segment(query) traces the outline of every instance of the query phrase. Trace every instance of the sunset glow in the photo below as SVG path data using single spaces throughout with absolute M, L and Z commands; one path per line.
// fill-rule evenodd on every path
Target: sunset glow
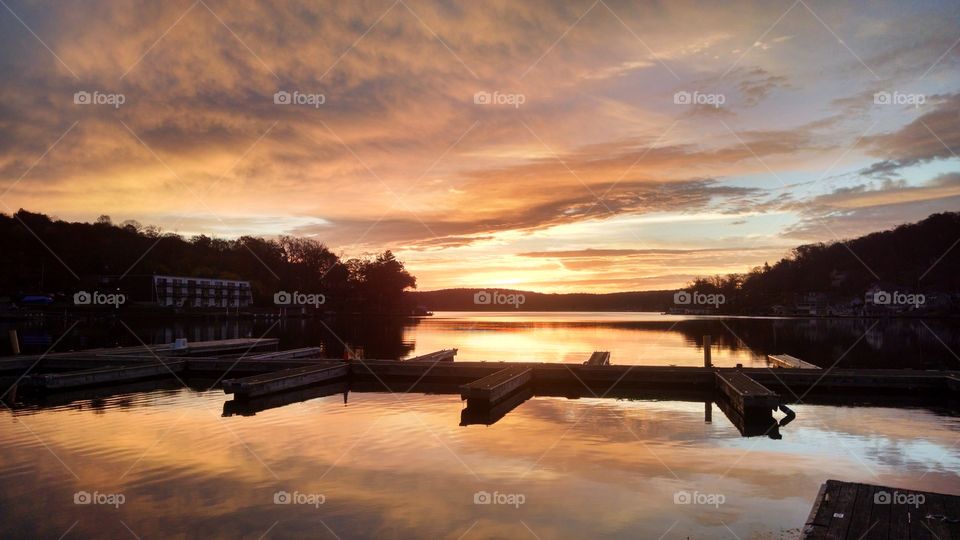
M 703 4 L 688 2 L 487 2 L 363 1 L 329 5 L 174 1 L 122 9 L 116 3 L 96 0 L 82 3 L 9 1 L 0 12 L 0 130 L 0 213 L 23 208 L 69 220 L 94 221 L 101 213 L 189 236 L 298 235 L 320 240 L 350 257 L 392 249 L 418 279 L 418 289 L 487 286 L 554 292 L 662 289 L 681 286 L 696 276 L 742 272 L 782 257 L 800 243 L 844 239 L 960 208 L 960 135 L 959 6 L 956 2 L 899 3 L 842 6 L 824 2 Z M 97 96 L 123 95 L 123 104 L 96 103 Z M 92 103 L 75 102 L 76 93 L 89 92 Z

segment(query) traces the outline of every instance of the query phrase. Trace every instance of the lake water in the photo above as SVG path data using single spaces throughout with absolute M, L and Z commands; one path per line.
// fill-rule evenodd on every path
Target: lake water
M 743 438 L 715 404 L 708 423 L 703 402 L 531 398 L 493 425 L 459 426 L 462 405 L 458 396 L 368 392 L 331 395 L 243 416 L 224 416 L 225 394 L 169 380 L 162 388 L 107 396 L 80 393 L 47 403 L 0 410 L 0 538 L 443 538 L 468 540 L 474 538 L 706 538 L 763 539 L 795 538 L 822 482 L 829 478 L 960 494 L 960 414 L 948 408 L 843 407 L 799 404 L 795 421 L 781 429 L 782 439 Z M 416 354 L 450 346 L 461 348 L 457 359 L 521 360 L 581 362 L 593 349 L 611 350 L 614 363 L 698 365 L 702 360 L 695 344 L 703 333 L 714 334 L 716 364 L 754 363 L 773 350 L 828 363 L 877 359 L 894 363 L 894 350 L 927 346 L 924 327 L 885 321 L 879 335 L 862 337 L 874 321 L 709 320 L 634 314 L 439 314 L 434 318 L 357 326 L 315 321 L 192 323 L 139 322 L 127 325 L 146 341 L 164 341 L 169 331 L 198 339 L 267 334 L 282 338 L 285 347 L 316 343 L 335 353 L 340 340 L 364 346 L 368 357 Z M 77 326 L 62 343 L 129 342 L 129 330 L 117 323 Z M 56 334 L 57 322 L 21 326 L 28 335 Z M 949 345 L 947 326 L 926 322 Z M 953 357 L 947 352 L 934 360 L 949 364 Z M 891 344 L 912 334 L 912 345 Z M 825 343 L 805 342 L 804 336 L 825 338 Z M 913 362 L 922 355 L 906 355 L 900 361 Z
M 459 348 L 458 360 L 569 362 L 581 363 L 595 350 L 611 351 L 613 364 L 703 365 L 702 335 L 712 335 L 714 364 L 721 366 L 764 366 L 767 354 L 787 353 L 821 366 L 938 369 L 960 369 L 960 337 L 955 320 L 752 318 L 725 318 L 664 315 L 655 313 L 504 312 L 441 312 L 425 318 L 371 318 L 255 320 L 222 319 L 218 321 L 149 319 L 50 320 L 0 325 L 0 340 L 6 340 L 6 328 L 18 328 L 25 352 L 43 352 L 55 343 L 58 350 L 147 343 L 168 343 L 181 336 L 193 341 L 243 337 L 278 337 L 282 347 L 320 346 L 331 357 L 342 357 L 344 344 L 363 347 L 367 358 L 395 359 L 446 348 Z M 0 342 L 0 350 L 9 351 L 7 343 Z

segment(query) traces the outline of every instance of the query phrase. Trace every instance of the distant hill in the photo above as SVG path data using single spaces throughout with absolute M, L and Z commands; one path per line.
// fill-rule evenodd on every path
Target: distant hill
M 796 304 L 804 303 L 805 314 L 818 315 L 835 314 L 850 315 L 863 314 L 862 304 L 867 292 L 880 289 L 890 292 L 924 293 L 931 301 L 923 310 L 937 309 L 936 313 L 954 313 L 958 312 L 957 297 L 960 292 L 960 212 L 933 214 L 918 223 L 902 225 L 891 230 L 873 233 L 852 240 L 802 245 L 794 249 L 790 255 L 772 265 L 765 264 L 746 273 L 697 278 L 683 290 L 706 294 L 722 294 L 725 300 L 721 306 L 691 306 L 674 304 L 674 290 L 626 292 L 606 294 L 547 294 L 521 290 L 465 288 L 422 292 L 406 292 L 411 302 L 432 310 L 493 310 L 650 311 L 685 310 L 689 312 L 746 313 L 769 314 L 780 308 L 797 315 Z M 484 291 L 490 294 L 475 301 L 473 296 Z M 523 294 L 523 304 L 511 297 L 518 294 Z
M 673 290 L 659 291 L 626 292 L 603 294 L 577 293 L 561 294 L 550 294 L 518 290 L 491 288 L 484 289 L 472 288 L 458 288 L 433 291 L 405 292 L 412 303 L 431 310 L 446 311 L 496 311 L 516 309 L 526 311 L 663 311 L 672 306 Z
M 935 301 L 941 310 L 956 312 L 956 298 L 960 288 L 960 212 L 933 214 L 922 221 L 840 242 L 809 244 L 796 247 L 790 255 L 774 264 L 756 268 L 748 273 L 697 279 L 687 289 L 708 293 L 723 293 L 726 297 L 726 310 L 732 312 L 762 311 L 773 304 L 796 302 L 798 297 L 805 297 L 819 303 L 842 302 L 852 305 L 864 300 L 868 291 L 878 291 L 925 294 L 929 301 L 925 309 L 936 308 Z

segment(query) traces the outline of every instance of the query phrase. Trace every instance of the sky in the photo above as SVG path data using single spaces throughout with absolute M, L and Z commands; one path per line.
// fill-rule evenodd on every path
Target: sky
M 960 8 L 957 2 L 723 2 L 499 2 L 359 1 L 355 2 L 181 1 L 57 1 L 0 0 L 0 212 L 9 214 L 21 208 L 71 221 L 132 220 L 186 236 L 294 235 L 315 238 L 348 258 L 392 249 L 426 290 L 454 287 L 505 287 L 548 292 L 644 290 L 680 287 L 697 276 L 742 272 L 786 256 L 797 244 L 843 240 L 960 208 Z

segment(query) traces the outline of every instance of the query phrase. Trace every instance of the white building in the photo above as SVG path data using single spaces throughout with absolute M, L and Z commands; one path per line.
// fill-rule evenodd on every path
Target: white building
M 252 294 L 250 282 L 246 281 L 193 277 L 154 275 L 153 280 L 153 292 L 155 301 L 162 306 L 191 307 L 246 307 L 252 303 Z

